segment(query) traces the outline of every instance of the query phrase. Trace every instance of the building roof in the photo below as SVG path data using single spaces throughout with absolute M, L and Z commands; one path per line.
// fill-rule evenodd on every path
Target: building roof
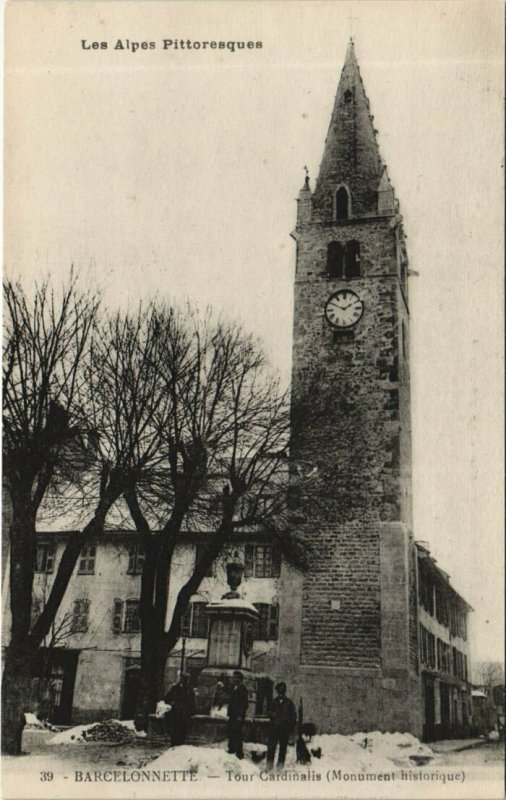
M 426 567 L 430 572 L 435 580 L 444 585 L 450 593 L 464 605 L 468 610 L 473 611 L 473 607 L 457 592 L 450 582 L 450 575 L 439 567 L 437 565 L 437 561 L 430 553 L 427 542 L 416 541 L 416 545 L 419 559 L 423 560 Z

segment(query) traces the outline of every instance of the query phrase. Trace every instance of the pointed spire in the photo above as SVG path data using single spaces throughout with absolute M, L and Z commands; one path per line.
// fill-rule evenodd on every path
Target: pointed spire
M 305 172 L 305 178 L 304 183 L 300 191 L 300 193 L 306 192 L 310 192 L 310 181 L 309 172 L 307 167 L 306 164 L 303 168 Z
M 304 166 L 305 174 L 304 184 L 303 185 L 299 192 L 298 201 L 298 209 L 297 220 L 298 224 L 303 224 L 308 222 L 311 220 L 312 212 L 312 198 L 310 184 L 309 172 L 307 166 Z
M 313 198 L 315 211 L 324 220 L 336 218 L 335 194 L 340 187 L 344 187 L 349 197 L 348 209 L 349 215 L 355 217 L 377 215 L 377 192 L 382 172 L 382 165 L 369 105 L 358 66 L 353 39 L 350 37 L 347 48 L 345 61 L 341 74 L 319 173 Z

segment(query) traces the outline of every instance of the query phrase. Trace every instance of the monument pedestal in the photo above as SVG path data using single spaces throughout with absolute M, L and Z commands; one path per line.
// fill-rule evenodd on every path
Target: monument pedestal
M 251 667 L 251 655 L 254 639 L 254 627 L 258 617 L 258 613 L 254 606 L 236 596 L 226 596 L 219 601 L 209 603 L 206 610 L 210 617 L 207 664 L 200 674 L 198 681 L 198 711 L 202 714 L 209 714 L 212 708 L 214 693 L 219 681 L 223 682 L 226 694 L 230 691 L 233 672 L 237 670 L 242 672 L 250 703 L 248 716 L 254 716 L 256 697 L 255 683 Z

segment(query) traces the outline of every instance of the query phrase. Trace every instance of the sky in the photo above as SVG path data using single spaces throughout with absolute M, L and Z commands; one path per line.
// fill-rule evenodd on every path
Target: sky
M 350 32 L 377 129 L 379 145 L 403 213 L 411 270 L 419 274 L 410 279 L 415 539 L 429 542 L 432 554 L 475 610 L 472 616 L 474 660 L 501 659 L 503 651 L 503 326 L 502 94 L 503 82 L 503 3 L 483 1 L 399 2 L 258 2 L 36 3 L 11 2 L 6 11 L 5 168 L 5 271 L 28 282 L 48 274 L 58 283 L 75 264 L 85 280 L 101 287 L 109 307 L 125 306 L 156 294 L 177 301 L 188 297 L 201 306 L 211 304 L 259 335 L 273 364 L 289 382 L 293 302 L 295 201 L 307 166 L 314 186 Z M 163 49 L 163 40 L 262 42 L 252 49 Z M 154 42 L 155 48 L 132 50 L 131 42 Z M 107 42 L 107 48 L 92 49 L 93 42 Z M 126 49 L 114 48 L 120 38 Z

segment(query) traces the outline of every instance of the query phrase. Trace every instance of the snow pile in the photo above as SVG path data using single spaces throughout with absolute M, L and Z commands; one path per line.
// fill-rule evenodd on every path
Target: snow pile
M 85 725 L 76 726 L 60 733 L 50 739 L 50 744 L 79 744 L 89 742 L 101 742 L 117 744 L 126 743 L 131 741 L 138 736 L 145 736 L 145 732 L 137 732 L 132 720 L 125 721 L 112 719 L 96 723 Z
M 25 722 L 26 726 L 35 728 L 44 729 L 45 727 L 44 723 L 40 720 L 39 720 L 35 714 L 26 711 L 25 715 Z
M 315 736 L 307 746 L 312 755 L 311 767 L 322 773 L 338 767 L 344 772 L 391 773 L 399 767 L 412 767 L 421 758 L 424 764 L 433 757 L 432 751 L 411 734 L 384 734 L 377 731 L 368 733 L 357 733 L 350 737 L 336 734 Z M 225 743 L 210 747 L 183 746 L 169 749 L 148 765 L 153 769 L 189 770 L 201 777 L 225 777 L 228 770 L 238 775 L 244 772 L 249 773 L 266 769 L 266 745 L 258 743 L 244 743 L 245 759 L 241 761 L 226 752 Z M 289 746 L 284 769 L 297 772 L 306 772 L 309 766 L 296 763 L 296 747 Z M 319 759 L 314 753 L 321 755 Z
M 363 733 L 357 733 L 351 736 L 350 740 L 369 752 L 390 760 L 397 766 L 406 767 L 415 764 L 424 764 L 434 757 L 433 751 L 427 746 L 421 743 L 416 737 L 409 733 L 382 733 L 378 731 Z
M 244 772 L 251 774 L 252 766 L 260 771 L 266 765 L 260 766 L 253 765 L 247 757 L 242 762 L 233 755 L 227 754 L 224 744 L 219 744 L 213 747 L 208 747 L 185 745 L 169 749 L 149 764 L 149 770 L 188 770 L 197 774 L 199 778 L 217 777 L 224 778 L 229 770 L 238 775 Z M 251 747 L 266 748 L 261 745 L 248 745 Z

